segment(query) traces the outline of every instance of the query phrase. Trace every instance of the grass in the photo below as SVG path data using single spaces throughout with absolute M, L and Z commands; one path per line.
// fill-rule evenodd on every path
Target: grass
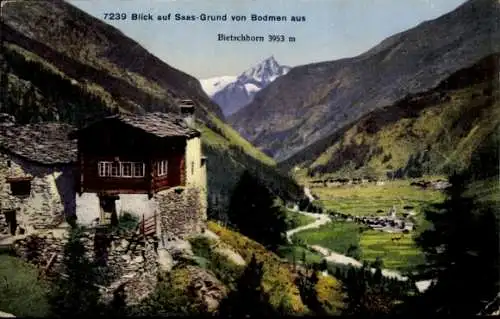
M 319 263 L 323 259 L 321 255 L 310 250 L 300 245 L 283 245 L 278 248 L 277 253 L 280 257 L 287 259 L 291 263 L 295 262 L 297 263 L 302 262 L 305 253 L 305 259 L 307 264 L 315 263 Z
M 270 303 L 277 309 L 283 301 L 285 304 L 285 309 L 291 314 L 305 314 L 307 309 L 302 301 L 297 287 L 294 283 L 294 277 L 288 265 L 282 262 L 277 255 L 269 251 L 264 247 L 258 243 L 236 232 L 230 230 L 212 221 L 208 221 L 208 228 L 219 236 L 222 241 L 237 251 L 245 260 L 248 264 L 255 253 L 257 260 L 264 263 L 263 288 L 270 296 Z
M 222 132 L 223 137 L 232 144 L 235 145 L 240 146 L 244 152 L 263 163 L 269 166 L 276 166 L 275 161 L 271 158 L 258 149 L 245 139 L 235 130 L 233 128 L 226 124 L 215 116 L 209 113 L 209 118 L 212 123 Z
M 292 229 L 306 225 L 311 223 L 315 221 L 315 218 L 308 216 L 295 212 L 288 210 L 286 212 L 286 217 L 287 229 Z
M 403 212 L 405 206 L 412 206 L 416 213 L 420 212 L 423 206 L 433 203 L 440 202 L 445 198 L 443 192 L 432 190 L 424 190 L 410 186 L 411 180 L 398 180 L 396 181 L 388 181 L 383 185 L 368 184 L 354 185 L 349 185 L 337 187 L 317 187 L 313 188 L 313 192 L 321 198 L 319 199 L 327 210 L 331 210 L 347 214 L 356 215 L 386 215 L 391 208 L 395 205 L 397 213 Z
M 377 126 L 368 131 L 366 127 L 370 120 L 361 121 L 349 130 L 316 157 L 313 164 L 303 163 L 312 169 L 323 166 L 330 167 L 325 171 L 330 173 L 342 171 L 349 172 L 352 159 L 360 160 L 363 164 L 357 167 L 355 171 L 371 170 L 378 175 L 385 175 L 385 171 L 405 167 L 410 156 L 424 151 L 430 145 L 430 161 L 433 172 L 445 173 L 450 168 L 461 169 L 468 165 L 471 154 L 485 137 L 494 130 L 500 119 L 498 103 L 491 103 L 491 97 L 482 92 L 490 86 L 491 80 L 485 82 L 446 92 L 450 99 L 427 103 L 417 116 L 405 115 L 392 122 Z M 401 111 L 406 103 L 388 108 L 381 113 L 391 113 Z M 362 157 L 361 153 L 356 151 L 362 147 L 368 147 L 372 154 Z M 338 157 L 344 158 L 341 162 L 333 165 Z M 377 111 L 370 118 L 377 120 Z
M 217 243 L 214 241 L 204 237 L 194 237 L 190 239 L 194 255 L 198 258 L 198 265 L 212 272 L 216 277 L 218 279 L 231 289 L 234 289 L 236 281 L 239 277 L 244 267 L 237 265 L 230 261 L 228 257 L 222 255 L 216 251 L 216 247 Z
M 293 238 L 299 240 L 309 245 L 319 245 L 334 251 L 357 259 L 361 261 L 367 261 L 372 262 L 379 258 L 384 262 L 384 268 L 392 269 L 402 271 L 407 271 L 424 262 L 424 255 L 415 244 L 411 234 L 406 234 L 398 241 L 392 241 L 394 234 L 364 228 L 357 224 L 350 222 L 333 222 L 316 229 L 303 231 L 296 234 Z M 293 258 L 293 252 L 296 251 L 296 258 L 301 258 L 303 247 L 301 251 L 295 247 L 291 246 L 286 248 L 281 248 L 281 253 L 288 259 Z M 317 262 L 321 260 L 321 256 L 313 256 L 312 253 L 306 255 L 309 262 Z
M 359 257 L 358 252 L 356 252 L 356 247 L 358 247 L 360 240 L 360 235 L 361 227 L 354 223 L 340 222 L 338 223 L 330 223 L 322 226 L 316 229 L 305 230 L 294 235 L 292 239 L 301 241 L 308 245 L 319 245 L 330 249 L 342 254 L 346 254 L 355 258 Z
M 425 258 L 423 253 L 415 244 L 411 234 L 406 234 L 398 241 L 392 241 L 394 234 L 373 230 L 369 230 L 362 233 L 360 242 L 361 252 L 361 259 L 372 262 L 379 258 L 384 262 L 384 268 L 393 269 L 401 271 L 408 271 L 425 262 Z
M 48 283 L 38 279 L 38 272 L 35 267 L 15 257 L 4 255 L 0 255 L 0 311 L 11 313 L 18 317 L 41 317 L 49 315 L 49 306 L 46 294 L 49 287 Z
M 392 241 L 394 234 L 373 230 L 367 230 L 354 223 L 335 222 L 316 229 L 308 230 L 298 233 L 294 237 L 308 244 L 320 245 L 340 253 L 345 254 L 364 261 L 375 261 L 378 256 L 383 260 L 385 268 L 403 271 L 407 271 L 424 262 L 424 255 L 415 244 L 411 234 L 405 234 L 403 238 L 398 241 Z M 424 190 L 410 186 L 411 180 L 398 180 L 394 181 L 386 181 L 384 185 L 378 186 L 374 184 L 350 185 L 335 187 L 319 187 L 313 188 L 313 192 L 318 196 L 326 209 L 353 215 L 385 215 L 394 205 L 398 214 L 404 211 L 404 207 L 412 206 L 416 213 L 417 227 L 425 222 L 422 209 L 427 205 L 444 201 L 445 196 L 441 191 L 431 190 Z M 499 184 L 489 180 L 485 185 L 474 185 L 473 190 L 484 192 L 484 198 L 492 198 L 496 192 L 494 187 Z M 352 250 L 348 252 L 350 246 L 359 248 L 359 250 Z M 435 176 L 427 179 L 437 179 L 443 177 Z

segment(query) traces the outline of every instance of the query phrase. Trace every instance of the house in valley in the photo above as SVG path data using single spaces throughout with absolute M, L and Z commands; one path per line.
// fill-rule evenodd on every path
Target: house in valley
M 2 113 L 0 117 L 0 234 L 4 236 L 37 229 L 50 228 L 56 227 L 65 221 L 65 216 L 75 216 L 75 200 L 73 166 L 76 159 L 76 143 L 68 139 L 68 134 L 74 129 L 71 125 L 56 123 L 46 123 L 22 125 L 16 124 L 12 118 Z
M 173 236 L 181 237 L 186 234 L 199 230 L 206 218 L 206 164 L 201 149 L 201 133 L 194 128 L 194 104 L 184 101 L 180 106 L 181 114 L 161 113 L 131 114 L 120 114 L 104 118 L 72 133 L 70 137 L 77 140 L 77 149 L 75 173 L 76 207 L 77 222 L 82 224 L 109 223 L 120 217 L 123 213 L 128 212 L 141 218 L 158 217 L 165 232 Z

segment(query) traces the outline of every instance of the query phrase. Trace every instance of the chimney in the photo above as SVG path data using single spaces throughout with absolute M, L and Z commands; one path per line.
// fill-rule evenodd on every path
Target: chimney
M 180 101 L 180 107 L 181 113 L 184 118 L 186 125 L 191 128 L 195 128 L 195 115 L 194 117 L 195 106 L 193 101 L 189 99 L 185 99 Z

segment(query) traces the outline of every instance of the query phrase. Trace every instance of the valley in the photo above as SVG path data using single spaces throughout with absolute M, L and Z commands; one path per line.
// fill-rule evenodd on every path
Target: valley
M 361 261 L 372 262 L 378 261 L 382 262 L 384 268 L 406 272 L 414 271 L 416 267 L 425 263 L 423 252 L 419 250 L 414 241 L 414 237 L 423 231 L 429 225 L 424 216 L 423 210 L 430 205 L 442 202 L 445 197 L 442 191 L 431 189 L 419 189 L 415 186 L 409 185 L 414 181 L 408 180 L 383 181 L 354 185 L 323 187 L 313 187 L 311 191 L 317 199 L 315 200 L 323 209 L 323 214 L 302 213 L 318 219 L 314 222 L 296 228 L 286 233 L 290 242 L 302 247 L 322 247 L 332 251 Z M 291 260 L 290 251 L 283 256 Z M 310 250 L 311 254 L 322 250 Z M 321 257 L 309 257 L 317 261 Z

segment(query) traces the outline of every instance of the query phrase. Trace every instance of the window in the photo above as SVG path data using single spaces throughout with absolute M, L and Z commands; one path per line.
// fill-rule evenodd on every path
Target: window
M 132 163 L 130 162 L 122 162 L 121 165 L 121 175 L 124 177 L 132 177 Z
M 194 175 L 194 161 L 192 161 L 191 164 L 191 175 Z
M 10 184 L 10 189 L 13 196 L 23 196 L 21 197 L 29 196 L 31 192 L 31 178 L 27 177 L 20 177 L 18 178 L 7 178 L 7 182 L 11 183 Z
M 135 177 L 144 177 L 145 173 L 145 167 L 144 163 L 140 163 L 137 162 L 135 163 L 134 164 L 133 176 Z
M 120 175 L 120 163 L 118 162 L 112 162 L 111 165 L 111 176 L 115 177 L 119 177 Z
M 157 175 L 159 176 L 163 176 L 167 175 L 168 166 L 168 162 L 167 160 L 163 160 L 158 162 L 157 163 Z
M 111 166 L 111 162 L 99 162 L 98 165 L 98 173 L 100 177 L 110 176 Z
M 141 162 L 120 162 L 116 161 L 114 162 L 98 162 L 98 175 L 101 177 L 145 177 L 145 164 Z

